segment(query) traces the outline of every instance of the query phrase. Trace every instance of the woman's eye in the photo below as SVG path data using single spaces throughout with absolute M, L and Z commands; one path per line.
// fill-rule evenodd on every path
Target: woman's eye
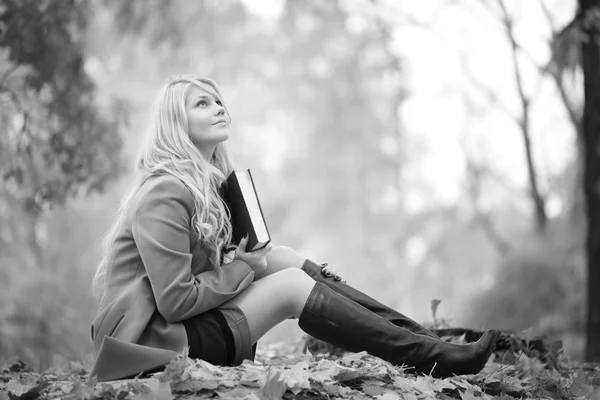
M 208 104 L 206 100 L 200 100 L 197 104 L 197 106 L 207 106 Z
M 219 100 L 217 100 L 216 103 L 217 104 L 220 106 L 223 106 L 222 102 Z

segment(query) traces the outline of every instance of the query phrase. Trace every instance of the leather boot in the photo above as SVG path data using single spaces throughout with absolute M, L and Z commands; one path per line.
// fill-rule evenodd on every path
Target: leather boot
M 299 325 L 302 330 L 319 339 L 352 352 L 366 351 L 395 365 L 406 365 L 414 368 L 414 372 L 440 378 L 456 375 L 475 374 L 481 371 L 495 347 L 498 332 L 492 330 L 486 331 L 479 341 L 465 345 L 448 343 L 425 335 L 420 335 L 395 325 L 321 283 L 316 281 L 299 318 Z
M 415 333 L 428 336 L 439 339 L 437 335 L 422 326 L 413 320 L 398 312 L 386 306 L 358 290 L 346 284 L 336 280 L 332 277 L 327 277 L 322 274 L 323 266 L 306 259 L 301 269 L 316 281 L 323 283 L 337 292 L 354 301 L 383 318 L 400 327 L 405 328 Z

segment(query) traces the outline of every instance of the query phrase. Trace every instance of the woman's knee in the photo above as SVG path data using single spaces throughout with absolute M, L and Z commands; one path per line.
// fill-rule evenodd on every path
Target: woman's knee
M 267 264 L 274 265 L 280 267 L 277 269 L 297 268 L 301 268 L 306 258 L 303 257 L 292 248 L 287 246 L 277 246 L 270 251 L 267 255 Z
M 285 293 L 285 297 L 287 301 L 283 301 L 283 305 L 288 308 L 290 314 L 298 316 L 302 310 L 307 299 L 314 286 L 315 282 L 313 279 L 301 270 L 296 268 L 290 268 L 278 272 L 272 276 L 272 277 L 278 281 L 276 282 L 278 289 L 281 293 Z

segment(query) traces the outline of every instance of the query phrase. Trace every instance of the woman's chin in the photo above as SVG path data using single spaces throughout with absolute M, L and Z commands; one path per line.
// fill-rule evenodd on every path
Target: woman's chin
M 221 134 L 217 135 L 217 141 L 219 142 L 223 142 L 228 140 L 230 135 L 229 136 L 229 132 L 228 132 Z

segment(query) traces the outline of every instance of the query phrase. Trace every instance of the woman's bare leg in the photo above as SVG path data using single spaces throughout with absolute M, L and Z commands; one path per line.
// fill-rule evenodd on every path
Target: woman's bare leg
M 243 292 L 232 300 L 245 315 L 250 329 L 251 341 L 255 342 L 275 325 L 291 316 L 299 317 L 299 326 L 306 332 L 322 340 L 351 351 L 365 351 L 398 365 L 407 364 L 414 366 L 418 372 L 429 374 L 435 366 L 434 377 L 446 377 L 455 374 L 472 374 L 480 371 L 493 350 L 497 334 L 492 331 L 488 332 L 476 343 L 466 346 L 448 343 L 423 335 L 419 335 L 397 326 L 330 288 L 323 283 L 317 283 L 301 269 L 287 268 L 254 282 Z
M 267 269 L 255 277 L 255 281 L 283 270 L 291 268 L 300 269 L 303 265 L 306 259 L 307 258 L 302 256 L 293 249 L 286 246 L 276 246 L 267 255 Z
M 271 250 L 267 256 L 267 269 L 256 278 L 255 281 L 283 270 L 290 269 L 300 269 L 308 275 L 315 281 L 324 283 L 332 288 L 337 292 L 369 309 L 371 311 L 388 320 L 398 326 L 403 327 L 419 334 L 423 334 L 434 338 L 439 339 L 437 335 L 411 319 L 397 311 L 381 303 L 362 292 L 332 277 L 323 276 L 321 273 L 321 266 L 307 259 L 298 253 L 292 248 L 284 246 L 278 246 Z
M 298 268 L 288 268 L 270 274 L 253 283 L 241 293 L 231 300 L 239 307 L 246 317 L 249 325 L 252 343 L 256 343 L 261 337 L 276 325 L 290 317 L 299 317 L 306 302 L 315 284 L 314 280 Z

